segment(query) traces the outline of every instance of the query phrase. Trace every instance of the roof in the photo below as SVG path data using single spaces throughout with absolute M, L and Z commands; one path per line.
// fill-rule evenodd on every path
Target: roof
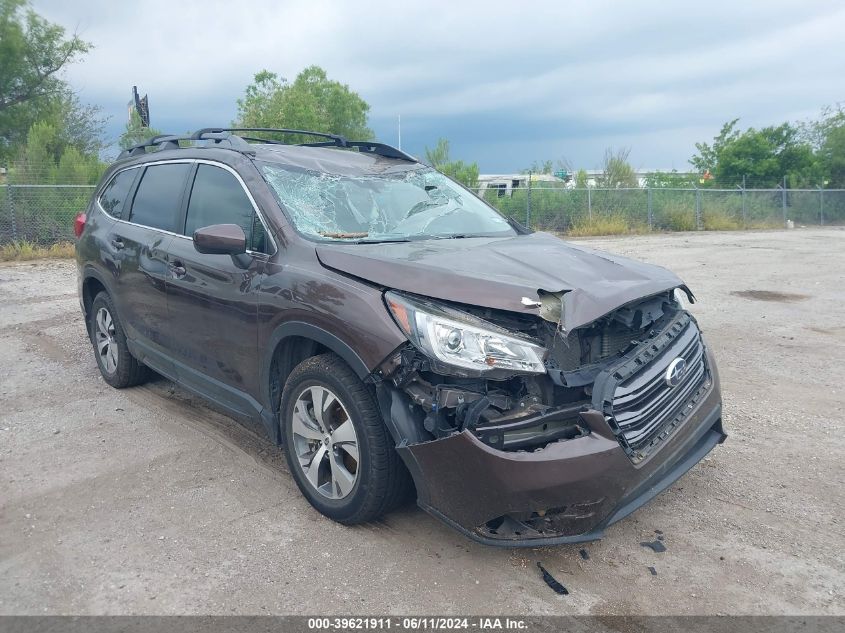
M 272 162 L 304 170 L 333 174 L 340 176 L 356 176 L 397 173 L 424 168 L 422 164 L 418 162 L 382 156 L 375 154 L 334 147 L 313 147 L 294 145 L 252 145 L 256 150 L 254 158 L 261 161 Z
M 131 158 L 155 160 L 180 156 L 191 158 L 210 150 L 230 151 L 253 158 L 311 170 L 346 175 L 400 172 L 421 167 L 415 158 L 391 146 L 373 141 L 350 141 L 341 136 L 319 132 L 274 128 L 204 128 L 189 135 L 159 135 L 130 147 L 120 154 L 118 162 Z M 290 144 L 273 139 L 251 136 L 255 133 L 310 135 L 321 140 L 312 143 Z

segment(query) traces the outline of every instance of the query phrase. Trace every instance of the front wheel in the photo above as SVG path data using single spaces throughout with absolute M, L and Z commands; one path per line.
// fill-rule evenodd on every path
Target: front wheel
M 287 463 L 301 492 L 318 511 L 336 521 L 346 524 L 355 524 L 374 520 L 403 500 L 409 488 L 410 478 L 395 449 L 370 391 L 343 360 L 333 354 L 325 354 L 306 359 L 292 371 L 286 382 L 282 395 L 280 411 Z

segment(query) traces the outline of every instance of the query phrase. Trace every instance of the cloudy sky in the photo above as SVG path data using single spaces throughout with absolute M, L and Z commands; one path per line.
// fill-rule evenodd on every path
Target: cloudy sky
M 815 116 L 822 107 L 845 99 L 845 4 L 833 1 L 688 2 L 575 2 L 351 1 L 196 1 L 32 0 L 37 12 L 90 40 L 97 47 L 65 76 L 87 102 L 100 105 L 111 118 L 108 134 L 115 139 L 123 127 L 132 85 L 149 94 L 152 125 L 174 133 L 233 121 L 237 100 L 256 71 L 266 68 L 290 79 L 310 63 L 324 67 L 331 78 L 345 82 L 371 105 L 370 123 L 380 141 L 397 144 L 397 115 L 401 115 L 403 149 L 419 156 L 441 136 L 450 139 L 453 157 L 478 161 L 482 173 L 520 171 L 536 160 L 565 158 L 573 167 L 596 168 L 606 146 L 631 147 L 631 160 L 637 168 L 686 169 L 696 141 L 711 139 L 724 121 L 740 116 L 742 125 L 759 126 Z

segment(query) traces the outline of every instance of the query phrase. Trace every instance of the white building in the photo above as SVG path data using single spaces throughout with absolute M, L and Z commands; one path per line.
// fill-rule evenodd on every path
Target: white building
M 478 190 L 480 194 L 487 189 L 497 189 L 499 197 L 510 196 L 516 189 L 528 187 L 528 173 L 519 174 L 480 174 L 478 178 Z M 569 172 L 564 179 L 548 174 L 531 174 L 531 180 L 532 186 L 537 188 L 562 186 L 569 188 L 575 188 L 575 174 Z M 658 172 L 683 176 L 698 177 L 692 172 L 679 172 L 668 169 L 642 169 L 634 171 L 640 187 L 645 186 L 648 175 Z M 603 170 L 585 170 L 587 177 L 587 187 L 596 187 L 598 179 L 602 174 Z

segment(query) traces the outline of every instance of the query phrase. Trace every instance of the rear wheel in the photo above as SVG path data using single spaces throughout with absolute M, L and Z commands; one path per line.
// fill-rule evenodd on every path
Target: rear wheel
M 306 359 L 291 372 L 283 390 L 280 410 L 286 457 L 291 472 L 301 492 L 318 511 L 336 521 L 346 524 L 356 524 L 376 519 L 406 497 L 410 484 L 410 477 L 396 452 L 391 439 L 382 421 L 372 393 L 342 359 L 332 353 Z
M 99 292 L 91 305 L 89 329 L 97 363 L 104 380 L 110 385 L 116 388 L 124 388 L 136 385 L 146 381 L 148 369 L 131 355 L 128 348 L 125 334 L 110 296 L 105 292 Z

